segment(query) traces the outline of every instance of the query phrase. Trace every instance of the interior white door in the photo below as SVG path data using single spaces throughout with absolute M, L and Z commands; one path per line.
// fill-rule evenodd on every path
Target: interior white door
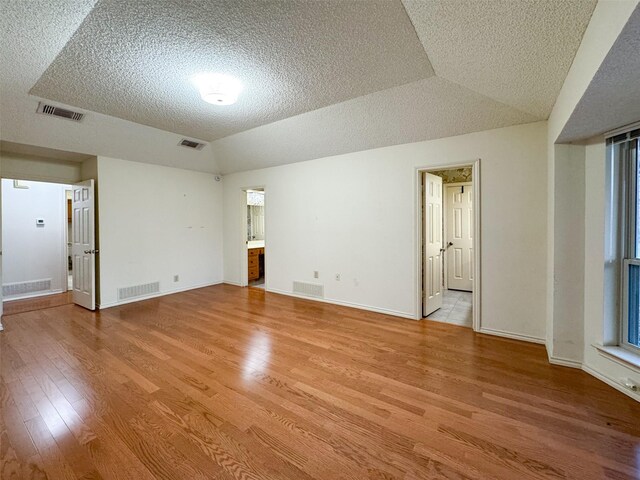
M 2 284 L 3 286 L 2 277 L 2 204 L 1 200 L 2 198 L 1 181 L 0 183 L 0 331 L 3 331 L 4 329 L 2 322 L 3 308 L 3 299 Z
M 442 233 L 443 227 L 442 206 L 443 202 L 442 193 L 442 178 L 425 172 L 424 177 L 424 208 L 423 212 L 424 218 L 423 224 L 424 228 L 423 236 L 424 240 L 423 291 L 423 316 L 427 316 L 442 307 Z
M 95 213 L 94 186 L 94 180 L 88 180 L 73 186 L 72 210 L 72 250 L 73 302 L 90 310 L 95 310 L 95 255 L 97 251 L 95 247 L 95 230 L 94 217 Z
M 446 208 L 448 245 L 447 250 L 447 288 L 456 290 L 473 291 L 473 207 L 472 203 L 473 195 L 472 183 L 462 185 L 446 186 Z

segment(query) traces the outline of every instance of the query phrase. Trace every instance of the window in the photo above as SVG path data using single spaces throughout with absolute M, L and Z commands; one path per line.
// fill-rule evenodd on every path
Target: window
M 640 353 L 640 163 L 638 159 L 640 129 L 611 137 L 607 139 L 608 151 L 620 174 L 620 186 L 621 228 L 620 249 L 622 253 L 621 306 L 622 325 L 620 339 L 621 346 Z

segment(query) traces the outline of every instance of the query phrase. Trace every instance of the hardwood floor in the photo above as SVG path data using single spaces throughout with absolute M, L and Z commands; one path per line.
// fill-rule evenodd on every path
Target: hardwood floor
M 72 291 L 60 293 L 19 300 L 4 301 L 3 304 L 4 315 L 10 315 L 59 306 L 71 304 L 72 302 Z
M 1 386 L 0 446 L 1 478 L 122 479 L 459 479 L 636 479 L 640 477 L 640 404 L 581 371 L 549 365 L 543 346 L 475 334 L 470 329 L 428 321 L 418 322 L 236 287 L 220 285 L 92 313 L 74 305 L 5 316 L 5 332 L 0 334 Z

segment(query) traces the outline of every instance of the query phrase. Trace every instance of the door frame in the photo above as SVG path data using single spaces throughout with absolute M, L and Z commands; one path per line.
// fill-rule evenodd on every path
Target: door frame
M 472 177 L 474 212 L 473 224 L 474 272 L 474 286 L 472 294 L 472 329 L 477 332 L 482 331 L 481 312 L 481 190 L 481 158 L 465 162 L 454 162 L 416 167 L 414 173 L 414 205 L 415 209 L 414 224 L 415 243 L 414 256 L 414 283 L 416 287 L 415 294 L 415 320 L 422 320 L 423 305 L 422 307 L 423 281 L 422 276 L 423 260 L 422 205 L 423 200 L 422 189 L 422 173 L 434 171 L 467 167 L 472 166 Z
M 62 269 L 59 273 L 61 277 L 61 291 L 58 293 L 66 293 L 69 291 L 68 286 L 68 277 L 69 273 L 68 262 L 68 228 L 66 195 L 67 189 L 64 189 L 62 194 L 63 210 L 62 218 L 57 220 L 63 222 L 61 230 L 63 235 L 61 242 L 62 246 L 60 254 L 63 260 L 62 265 Z M 1 212 L 2 184 L 1 180 L 20 181 L 32 182 L 63 186 L 72 188 L 73 184 L 60 181 L 42 180 L 29 180 L 22 178 L 15 178 L 11 177 L 0 177 L 0 267 L 3 260 L 1 239 L 3 222 Z M 3 276 L 0 268 L 0 320 L 4 311 L 2 304 L 4 300 L 2 293 Z M 41 293 L 25 297 L 25 299 L 31 299 L 48 295 L 57 294 L 57 292 L 49 292 L 45 293 Z M 0 331 L 2 331 L 2 325 L 0 321 Z
M 241 187 L 239 195 L 241 198 L 241 227 L 242 229 L 240 247 L 240 287 L 248 287 L 249 283 L 248 278 L 248 272 L 247 243 L 247 190 L 259 190 L 263 191 L 265 199 L 264 220 L 264 239 L 265 245 L 264 249 L 265 269 L 264 276 L 265 292 L 268 287 L 267 270 L 266 266 L 267 252 L 267 191 L 266 186 L 262 185 L 254 186 Z
M 71 224 L 68 220 L 68 210 L 67 212 L 68 205 L 67 192 L 71 192 L 71 198 L 73 195 L 73 190 L 66 190 L 65 188 L 64 195 L 64 226 L 63 226 L 65 234 L 64 250 L 65 266 L 65 278 L 64 282 L 65 288 L 63 293 L 69 292 L 73 292 L 73 281 L 70 289 L 68 284 L 69 276 L 73 274 L 73 269 L 69 270 L 69 264 L 70 248 L 71 240 L 70 233 L 73 234 L 69 227 Z
M 448 238 L 447 217 L 444 217 L 448 212 L 447 211 L 448 204 L 445 193 L 448 187 L 465 186 L 472 185 L 470 186 L 474 187 L 473 180 L 470 182 L 456 182 L 447 184 L 443 184 L 443 232 L 443 244 L 447 244 L 446 239 Z M 446 250 L 443 255 L 443 267 L 444 289 L 448 289 L 448 267 Z M 475 262 L 475 249 L 474 251 L 474 264 Z M 475 217 L 474 220 L 475 223 Z

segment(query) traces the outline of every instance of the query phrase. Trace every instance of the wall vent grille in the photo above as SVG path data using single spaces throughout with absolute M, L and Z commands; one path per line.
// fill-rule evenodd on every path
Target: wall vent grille
M 198 142 L 193 140 L 186 139 L 182 139 L 179 143 L 178 145 L 184 147 L 193 149 L 200 150 L 205 146 L 205 143 Z
M 120 301 L 140 297 L 147 296 L 152 294 L 159 293 L 159 282 L 152 282 L 152 283 L 137 285 L 128 287 L 118 288 L 118 300 Z
M 324 286 L 322 285 L 303 282 L 295 281 L 293 283 L 293 292 L 297 294 L 313 297 L 322 298 L 324 297 Z
M 2 286 L 3 297 L 6 297 L 22 295 L 47 291 L 51 291 L 51 279 L 40 280 L 7 284 Z
M 39 102 L 36 112 L 42 114 L 79 122 L 84 118 L 84 114 L 70 110 L 46 104 L 42 102 Z

